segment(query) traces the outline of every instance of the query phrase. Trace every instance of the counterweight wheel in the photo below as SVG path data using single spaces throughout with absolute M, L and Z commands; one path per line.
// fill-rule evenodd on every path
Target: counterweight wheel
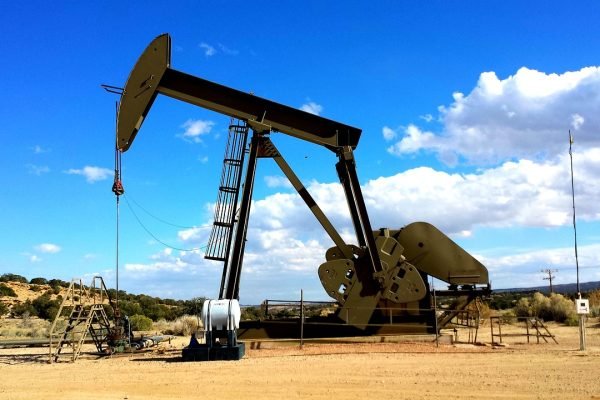
M 358 247 L 353 247 L 353 252 L 358 256 L 353 260 L 343 258 L 341 250 L 336 247 L 330 248 L 326 254 L 327 261 L 320 266 L 318 271 L 321 282 L 328 295 L 342 305 L 339 316 L 348 323 L 352 323 L 358 326 L 366 326 L 380 301 L 386 300 L 397 304 L 418 301 L 425 297 L 427 290 L 425 283 L 418 270 L 403 258 L 403 247 L 392 237 L 386 235 L 377 237 L 376 242 L 377 249 L 382 263 L 382 272 L 374 274 L 365 273 L 368 263 L 363 252 Z

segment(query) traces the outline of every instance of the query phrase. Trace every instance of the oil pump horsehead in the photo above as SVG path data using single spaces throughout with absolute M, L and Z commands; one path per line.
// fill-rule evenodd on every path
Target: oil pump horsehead
M 239 212 L 228 224 L 222 223 L 217 227 L 230 229 L 220 238 L 225 241 L 224 251 L 211 257 L 224 262 L 220 293 L 220 299 L 239 299 L 240 281 L 257 158 L 273 158 L 334 243 L 325 255 L 325 262 L 318 267 L 318 275 L 326 293 L 338 303 L 336 318 L 341 324 L 364 330 L 381 316 L 379 310 L 384 308 L 396 315 L 401 315 L 411 308 L 417 309 L 429 304 L 431 295 L 428 279 L 432 277 L 447 283 L 450 291 L 457 296 L 466 295 L 470 297 L 489 290 L 488 271 L 482 264 L 431 224 L 420 222 L 412 223 L 400 229 L 372 229 L 356 170 L 354 151 L 359 142 L 362 130 L 193 76 L 171 68 L 171 39 L 167 33 L 154 38 L 139 58 L 128 78 L 119 103 L 116 147 L 121 152 L 128 151 L 155 99 L 160 94 L 229 116 L 239 121 L 238 130 L 243 133 L 242 154 L 247 152 Z M 302 184 L 271 140 L 276 132 L 325 147 L 337 156 L 336 170 L 345 194 L 356 236 L 356 244 L 346 243 Z M 245 140 L 250 130 L 252 134 L 248 144 Z M 239 192 L 241 175 L 235 188 Z M 235 194 L 234 210 L 238 204 L 238 198 Z

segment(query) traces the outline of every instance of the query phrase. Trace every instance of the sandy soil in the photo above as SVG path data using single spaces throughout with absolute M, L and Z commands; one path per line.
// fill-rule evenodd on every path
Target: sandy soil
M 46 398 L 77 399 L 243 399 L 247 398 L 268 399 L 309 398 L 317 399 L 350 398 L 442 399 L 600 399 L 600 382 L 597 377 L 600 364 L 600 328 L 588 328 L 587 351 L 580 351 L 577 327 L 550 326 L 560 344 L 526 344 L 524 337 L 505 338 L 505 347 L 492 347 L 485 328 L 480 330 L 478 338 L 486 345 L 457 344 L 436 346 L 432 343 L 396 342 L 389 338 L 382 343 L 330 344 L 307 344 L 301 349 L 295 344 L 262 343 L 259 350 L 256 343 L 248 343 L 247 356 L 239 362 L 184 363 L 179 361 L 179 350 L 187 339 L 181 338 L 161 353 L 157 351 L 99 359 L 91 355 L 84 355 L 74 363 L 47 364 L 47 349 L 0 349 L 0 398 L 6 400 Z

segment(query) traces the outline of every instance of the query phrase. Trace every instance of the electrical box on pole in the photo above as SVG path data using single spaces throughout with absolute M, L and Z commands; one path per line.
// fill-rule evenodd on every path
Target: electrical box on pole
M 576 302 L 576 310 L 577 314 L 585 315 L 589 314 L 589 300 L 587 299 L 577 299 Z

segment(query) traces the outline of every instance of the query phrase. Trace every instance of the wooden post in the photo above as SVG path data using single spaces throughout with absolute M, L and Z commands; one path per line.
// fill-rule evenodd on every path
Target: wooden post
M 303 295 L 303 291 L 301 288 L 301 294 L 300 307 L 301 305 L 300 314 L 300 348 L 303 348 L 304 322 L 304 308 Z

